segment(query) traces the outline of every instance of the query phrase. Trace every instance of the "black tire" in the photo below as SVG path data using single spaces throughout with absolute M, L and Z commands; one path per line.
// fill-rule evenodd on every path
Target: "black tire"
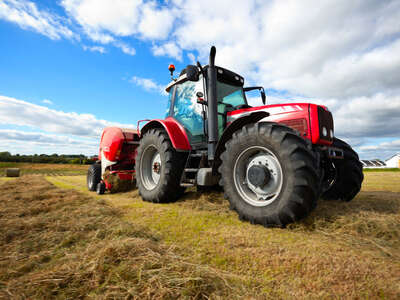
M 96 191 L 98 195 L 100 195 L 104 194 L 106 189 L 105 183 L 104 182 L 100 182 L 97 184 Z
M 163 129 L 152 129 L 144 135 L 140 142 L 137 152 L 135 169 L 136 173 L 136 180 L 139 193 L 143 200 L 155 203 L 163 203 L 174 202 L 182 195 L 185 189 L 180 186 L 180 181 L 186 160 L 187 154 L 176 152 L 171 143 L 168 134 Z M 160 157 L 159 181 L 157 183 L 153 182 L 154 187 L 150 187 L 146 180 L 146 169 L 149 165 L 146 161 L 146 152 L 154 148 L 159 153 Z
M 327 191 L 323 193 L 322 198 L 326 200 L 340 200 L 348 202 L 352 200 L 359 192 L 364 178 L 362 165 L 359 159 L 358 155 L 352 148 L 352 147 L 340 139 L 334 138 L 332 146 L 342 149 L 344 153 L 344 160 L 334 160 L 333 163 L 335 167 L 336 171 L 336 178 L 333 184 Z
M 318 186 L 316 159 L 311 151 L 309 142 L 300 137 L 295 131 L 288 127 L 274 123 L 266 122 L 245 125 L 241 130 L 234 133 L 232 139 L 226 143 L 226 151 L 221 155 L 222 163 L 218 171 L 222 174 L 220 184 L 224 187 L 225 197 L 230 201 L 230 207 L 238 213 L 241 220 L 249 221 L 254 224 L 261 224 L 267 227 L 283 227 L 306 216 L 315 206 L 317 200 Z M 276 191 L 275 199 L 267 205 L 261 206 L 255 206 L 251 204 L 242 196 L 235 182 L 235 176 L 242 176 L 239 171 L 235 173 L 235 167 L 245 151 L 259 147 L 266 148 L 279 163 L 281 168 L 281 189 Z M 242 184 L 242 189 L 246 185 Z
M 101 181 L 101 165 L 96 163 L 91 165 L 90 166 L 87 173 L 87 186 L 89 191 L 96 191 L 97 184 Z

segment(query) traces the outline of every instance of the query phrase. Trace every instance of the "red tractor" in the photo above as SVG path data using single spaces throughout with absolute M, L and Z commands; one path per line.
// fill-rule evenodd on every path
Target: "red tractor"
M 229 200 L 230 207 L 238 213 L 240 219 L 267 226 L 284 226 L 305 216 L 316 207 L 318 198 L 351 201 L 360 190 L 363 179 L 362 166 L 355 151 L 347 144 L 334 136 L 334 126 L 331 112 L 324 106 L 307 103 L 297 103 L 274 105 L 265 105 L 265 93 L 263 87 L 244 87 L 244 77 L 214 64 L 216 49 L 212 46 L 208 66 L 189 65 L 165 88 L 169 95 L 168 107 L 165 119 L 157 119 L 147 122 L 140 131 L 112 127 L 104 129 L 100 145 L 99 162 L 89 168 L 87 180 L 89 190 L 97 190 L 98 194 L 113 188 L 112 177 L 131 182 L 135 181 L 143 200 L 156 203 L 174 202 L 181 197 L 187 187 L 195 186 L 199 187 L 219 185 L 223 188 L 225 197 Z M 259 89 L 263 106 L 254 107 L 249 105 L 246 98 L 246 92 Z M 175 68 L 171 64 L 171 77 Z

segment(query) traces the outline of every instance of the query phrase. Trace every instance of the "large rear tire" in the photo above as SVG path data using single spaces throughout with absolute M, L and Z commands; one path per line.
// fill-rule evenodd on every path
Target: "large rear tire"
M 180 185 L 180 181 L 186 159 L 186 154 L 177 152 L 173 147 L 167 133 L 161 129 L 152 129 L 144 135 L 140 142 L 137 152 L 135 169 L 136 173 L 136 179 L 139 192 L 143 200 L 156 203 L 163 203 L 174 202 L 183 194 L 184 190 Z
M 352 200 L 356 196 L 360 190 L 364 177 L 361 163 L 359 160 L 358 154 L 352 149 L 352 147 L 340 139 L 334 138 L 332 146 L 343 149 L 344 155 L 344 159 L 340 160 L 335 160 L 333 163 L 336 170 L 336 176 L 335 180 L 331 186 L 327 191 L 323 193 L 322 198 L 328 200 L 340 200 L 348 202 Z
M 96 191 L 97 185 L 101 180 L 101 165 L 97 163 L 91 165 L 90 166 L 87 173 L 87 186 L 89 191 Z
M 222 163 L 219 170 L 222 176 L 220 184 L 224 187 L 225 196 L 229 200 L 231 208 L 237 211 L 241 220 L 245 220 L 268 227 L 275 226 L 281 227 L 305 217 L 315 206 L 317 199 L 318 185 L 316 160 L 310 149 L 308 142 L 299 136 L 291 128 L 274 123 L 260 122 L 244 126 L 241 130 L 234 133 L 232 138 L 226 144 L 226 151 L 221 155 Z

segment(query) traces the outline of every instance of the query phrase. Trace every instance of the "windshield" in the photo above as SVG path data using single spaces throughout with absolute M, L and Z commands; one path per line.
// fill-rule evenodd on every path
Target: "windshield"
M 243 90 L 241 86 L 237 86 L 231 85 L 217 81 L 217 90 L 218 102 L 220 103 L 229 104 L 235 107 L 236 106 L 240 105 L 247 104 L 246 101 Z

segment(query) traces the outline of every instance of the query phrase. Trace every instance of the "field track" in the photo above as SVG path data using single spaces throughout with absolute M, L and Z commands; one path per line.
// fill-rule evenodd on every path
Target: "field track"
M 231 212 L 227 203 L 219 193 L 197 194 L 194 189 L 187 192 L 181 201 L 172 204 L 158 205 L 144 202 L 139 198 L 136 190 L 124 193 L 99 196 L 86 190 L 85 176 L 46 176 L 48 183 L 39 176 L 26 176 L 4 182 L 1 203 L 19 201 L 15 193 L 20 188 L 17 183 L 35 182 L 34 191 L 52 191 L 43 200 L 53 198 L 52 193 L 59 195 L 65 194 L 63 205 L 68 208 L 68 199 L 73 199 L 75 213 L 70 214 L 70 221 L 84 219 L 88 212 L 86 202 L 97 212 L 98 206 L 117 212 L 110 222 L 101 222 L 95 230 L 108 231 L 107 239 L 102 240 L 106 246 L 114 245 L 116 237 L 111 228 L 123 224 L 136 232 L 141 232 L 156 243 L 158 251 L 168 253 L 166 260 L 151 272 L 145 266 L 141 269 L 146 279 L 158 283 L 153 286 L 137 281 L 137 268 L 132 266 L 131 280 L 123 278 L 105 284 L 94 281 L 83 290 L 75 290 L 75 297 L 88 290 L 94 295 L 112 295 L 113 288 L 119 292 L 113 296 L 140 295 L 144 298 L 177 297 L 201 298 L 206 297 L 239 298 L 243 297 L 268 298 L 384 298 L 395 299 L 400 297 L 400 172 L 386 173 L 367 172 L 362 192 L 351 203 L 344 203 L 320 201 L 316 210 L 306 219 L 285 229 L 268 229 L 239 221 L 235 213 Z M 8 292 L 14 295 L 20 295 L 21 290 L 11 288 L 16 279 L 31 279 L 50 270 L 50 262 L 54 260 L 51 268 L 57 268 L 56 259 L 40 264 L 40 268 L 29 270 L 21 276 L 15 269 L 11 258 L 0 261 L 0 298 Z M 102 275 L 106 277 L 116 273 L 122 275 L 113 269 L 126 267 L 125 263 L 132 264 L 139 257 L 147 263 L 146 257 L 134 253 L 124 257 L 121 253 L 121 262 Z M 70 247 L 72 252 L 92 247 L 97 238 L 89 233 L 81 238 L 83 246 L 78 242 Z M 6 216 L 7 207 L 1 205 L 0 226 L 12 227 L 13 219 Z M 17 257 L 18 248 L 3 246 L 0 253 L 6 257 Z M 63 288 L 53 287 L 59 295 L 71 295 L 68 285 Z M 77 269 L 71 274 L 67 272 L 71 282 L 84 271 Z M 13 271 L 14 277 L 4 277 L 5 272 Z M 54 247 L 59 249 L 60 241 L 55 241 Z M 75 232 L 67 226 L 66 233 Z M 94 251 L 92 259 L 101 253 Z M 79 206 L 86 208 L 80 213 Z M 36 197 L 33 191 L 29 197 Z M 49 257 L 54 254 L 50 249 Z M 99 275 L 95 271 L 91 276 Z M 104 217 L 100 212 L 98 218 Z M 36 282 L 39 287 L 44 284 Z

